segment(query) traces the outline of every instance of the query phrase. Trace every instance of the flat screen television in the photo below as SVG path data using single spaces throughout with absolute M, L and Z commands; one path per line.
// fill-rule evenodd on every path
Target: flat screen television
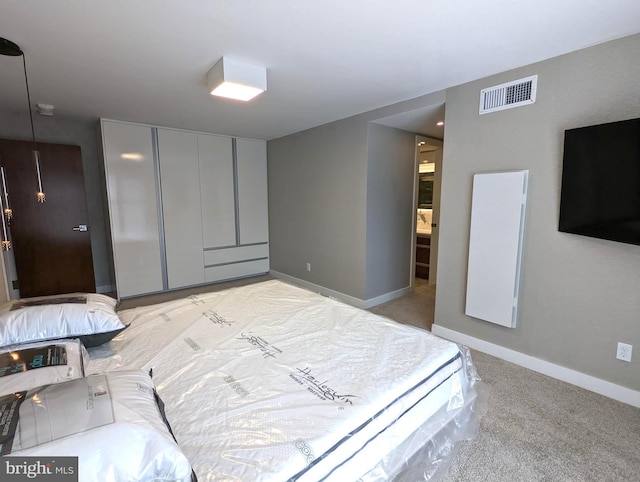
M 559 226 L 559 231 L 627 243 L 640 245 L 640 118 L 623 121 L 565 130 Z

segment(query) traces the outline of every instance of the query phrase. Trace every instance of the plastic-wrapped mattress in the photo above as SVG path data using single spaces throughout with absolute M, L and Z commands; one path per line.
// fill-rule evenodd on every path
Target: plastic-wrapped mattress
M 476 396 L 479 383 L 467 352 L 456 345 L 410 326 L 400 324 L 322 296 L 275 280 L 123 312 L 120 317 L 131 326 L 104 348 L 91 350 L 90 372 L 118 368 L 150 368 L 178 443 L 189 459 L 200 481 L 247 481 L 388 480 L 404 471 L 405 480 L 428 479 L 446 464 L 452 443 L 474 435 L 479 421 Z

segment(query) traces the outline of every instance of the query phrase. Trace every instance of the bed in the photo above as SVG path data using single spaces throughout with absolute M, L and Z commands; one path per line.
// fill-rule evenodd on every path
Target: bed
M 475 437 L 483 408 L 484 387 L 476 374 L 468 350 L 420 329 L 398 323 L 275 279 L 267 281 L 120 312 L 121 322 L 129 326 L 106 344 L 89 349 L 88 375 L 135 369 L 152 370 L 154 382 L 175 437 L 199 481 L 322 481 L 434 480 L 446 470 L 455 442 Z

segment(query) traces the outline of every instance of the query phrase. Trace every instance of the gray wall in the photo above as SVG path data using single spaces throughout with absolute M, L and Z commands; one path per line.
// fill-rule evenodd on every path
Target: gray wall
M 407 173 L 386 176 L 396 168 L 384 164 L 396 161 L 396 154 L 368 157 L 374 149 L 368 147 L 369 123 L 388 116 L 427 106 L 440 105 L 444 102 L 444 91 L 382 108 L 268 142 L 269 224 L 271 269 L 285 274 L 361 300 L 408 286 L 408 250 L 406 261 L 396 262 L 398 254 L 388 250 L 398 245 L 401 234 L 393 234 L 391 238 L 377 240 L 375 236 L 387 230 L 402 232 L 405 222 L 392 219 L 387 205 L 369 209 L 369 201 L 375 202 L 374 196 L 380 193 L 381 199 L 389 199 L 397 193 L 407 193 L 409 200 L 413 192 L 413 177 L 407 186 Z M 384 132 L 398 146 L 397 131 L 372 128 L 374 132 Z M 366 224 L 378 215 L 390 225 L 379 221 L 369 229 Z M 394 207 L 408 202 L 404 199 L 391 202 Z M 306 262 L 311 262 L 312 272 L 306 272 Z M 411 237 L 407 234 L 407 246 L 401 249 L 408 249 Z M 415 155 L 413 149 L 409 157 L 412 163 Z M 413 148 L 415 136 L 411 134 Z M 413 216 L 410 205 L 408 215 Z M 404 280 L 398 287 L 397 280 Z
M 366 203 L 366 124 L 351 118 L 268 142 L 269 233 L 271 269 L 360 299 L 364 298 Z M 311 263 L 311 272 L 306 272 L 306 263 Z
M 443 167 L 437 290 L 435 324 L 636 390 L 640 388 L 640 247 L 557 232 L 564 129 L 640 117 L 640 36 L 636 35 L 597 46 L 447 90 L 446 123 Z M 505 328 L 468 317 L 464 313 L 472 177 L 473 173 L 512 169 L 530 169 L 519 305 L 519 317 L 516 329 Z M 535 74 L 539 74 L 536 104 L 529 106 L 478 116 L 478 102 L 480 89 Z M 615 360 L 617 341 L 633 344 L 638 352 L 631 363 Z
M 367 201 L 366 206 L 366 298 L 370 299 L 410 286 L 410 263 L 412 242 L 414 188 L 416 168 L 415 162 L 416 148 L 416 135 L 411 133 L 369 122 L 368 129 Z
M 53 117 L 45 117 L 34 113 L 34 124 L 37 141 L 81 146 L 85 182 L 94 268 L 96 284 L 97 288 L 109 289 L 114 285 L 112 276 L 110 242 L 108 236 L 108 213 L 107 209 L 103 167 L 97 144 L 97 120 L 87 120 L 68 118 L 57 115 Z M 27 140 L 31 139 L 30 123 L 25 101 L 25 112 L 0 112 L 0 137 L 6 139 Z M 46 179 L 42 180 L 46 190 Z

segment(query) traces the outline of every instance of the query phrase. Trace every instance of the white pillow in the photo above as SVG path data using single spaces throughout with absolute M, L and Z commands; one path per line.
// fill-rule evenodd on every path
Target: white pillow
M 24 298 L 13 300 L 0 308 L 0 314 L 10 310 L 15 310 L 24 306 L 32 306 L 48 304 L 77 303 L 86 303 L 87 299 L 105 304 L 115 310 L 120 301 L 103 294 L 93 293 L 74 292 L 74 293 L 51 295 L 38 297 Z
M 18 300 L 4 305 L 0 310 L 0 347 L 37 341 L 64 338 L 80 338 L 86 347 L 97 346 L 107 342 L 126 327 L 120 320 L 115 310 L 117 301 L 105 295 L 89 293 L 80 295 L 68 295 Z
M 148 373 L 143 371 L 116 371 L 38 388 L 27 393 L 16 408 L 16 398 L 0 397 L 0 411 L 6 407 L 0 417 L 3 428 L 12 427 L 4 438 L 0 430 L 0 455 L 53 457 L 77 456 L 80 481 L 191 481 L 192 470 L 189 462 L 176 443 L 164 421 L 156 400 L 154 385 Z M 18 413 L 17 425 L 9 411 L 12 404 L 14 417 Z
M 0 395 L 23 391 L 49 384 L 62 382 L 78 378 L 85 377 L 85 367 L 89 360 L 88 353 L 78 338 L 71 340 L 46 341 L 0 348 Z

